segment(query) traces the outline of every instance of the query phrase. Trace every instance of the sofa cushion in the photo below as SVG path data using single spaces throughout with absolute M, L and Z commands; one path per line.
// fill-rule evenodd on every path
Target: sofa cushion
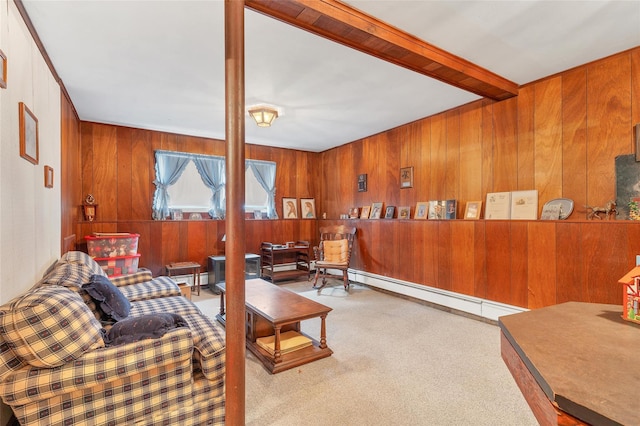
M 96 302 L 105 315 L 113 320 L 118 321 L 125 319 L 129 314 L 131 307 L 130 303 L 120 290 L 106 277 L 101 275 L 93 275 L 88 283 L 81 286 Z
M 11 303 L 12 309 L 0 316 L 0 328 L 4 333 L 4 337 L 18 357 L 34 367 L 56 367 L 76 359 L 88 351 L 104 347 L 100 324 L 78 294 L 58 286 L 42 286 L 18 298 Z
M 134 285 L 126 285 L 118 287 L 127 299 L 131 302 L 156 298 L 161 298 L 181 295 L 180 289 L 176 282 L 171 278 L 166 276 L 160 276 L 148 281 L 138 283 Z M 111 281 L 117 286 L 116 282 L 112 279 Z M 174 311 L 161 311 L 164 312 L 176 312 Z
M 114 324 L 105 335 L 105 343 L 109 346 L 119 345 L 138 341 L 144 339 L 157 338 L 161 337 L 168 331 L 180 327 L 187 327 L 188 325 L 180 315 L 168 313 L 159 313 L 155 314 L 149 314 L 138 317 L 127 318 Z
M 111 282 L 118 287 L 128 286 L 130 285 L 147 282 L 153 279 L 151 271 L 147 269 L 140 269 L 134 273 L 111 278 Z
M 42 278 L 38 284 L 38 286 L 47 285 L 59 285 L 59 286 L 80 288 L 84 284 L 88 283 L 95 272 L 90 266 L 79 264 L 71 264 L 59 263 L 55 268 Z
M 95 274 L 107 276 L 106 272 L 102 268 L 93 258 L 86 253 L 78 251 L 69 251 L 62 256 L 58 262 L 60 264 L 75 264 L 87 266 Z
M 346 264 L 348 260 L 348 240 L 344 239 L 339 240 L 327 240 L 323 241 L 324 262 L 334 264 Z

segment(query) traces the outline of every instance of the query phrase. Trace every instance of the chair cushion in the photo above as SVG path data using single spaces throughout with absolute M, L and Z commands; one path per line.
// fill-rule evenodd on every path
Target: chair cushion
M 0 331 L 17 356 L 34 367 L 56 367 L 76 359 L 91 350 L 104 347 L 100 324 L 78 294 L 61 287 L 48 285 L 38 288 L 15 300 L 11 305 L 11 310 L 6 312 L 1 317 Z
M 97 303 L 106 316 L 116 321 L 124 320 L 129 315 L 131 307 L 129 300 L 123 294 L 118 287 L 112 284 L 108 278 L 101 275 L 93 275 L 89 283 L 83 285 L 82 287 Z
M 105 343 L 109 346 L 119 345 L 138 341 L 144 339 L 158 338 L 163 336 L 168 331 L 180 327 L 188 327 L 187 323 L 180 315 L 169 313 L 159 313 L 155 314 L 149 314 L 136 317 L 127 318 L 114 324 L 109 330 L 105 337 Z
M 323 241 L 324 262 L 332 264 L 346 264 L 348 260 L 348 252 L 349 248 L 347 239 L 343 239 L 339 240 L 327 240 Z

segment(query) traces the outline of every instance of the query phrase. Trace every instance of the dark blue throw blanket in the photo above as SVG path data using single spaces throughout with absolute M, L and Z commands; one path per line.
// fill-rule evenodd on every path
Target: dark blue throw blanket
M 146 314 L 138 317 L 130 317 L 115 323 L 105 334 L 105 343 L 109 346 L 119 345 L 138 341 L 144 339 L 149 339 L 162 337 L 166 332 L 179 327 L 188 327 L 187 323 L 180 315 L 169 313 Z

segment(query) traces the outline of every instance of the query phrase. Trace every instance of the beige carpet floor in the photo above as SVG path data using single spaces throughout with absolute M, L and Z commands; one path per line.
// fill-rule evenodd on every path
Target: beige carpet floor
M 496 325 L 453 314 L 353 283 L 348 294 L 339 281 L 333 280 L 321 291 L 314 290 L 308 282 L 284 282 L 281 286 L 333 308 L 327 318 L 327 343 L 334 352 L 333 356 L 274 375 L 269 374 L 251 353 L 247 351 L 246 378 L 246 424 L 254 425 L 537 425 L 536 421 L 500 356 L 499 329 Z M 214 318 L 219 308 L 219 298 L 206 289 L 193 299 L 203 312 Z M 302 330 L 319 339 L 320 319 L 312 319 L 302 323 Z

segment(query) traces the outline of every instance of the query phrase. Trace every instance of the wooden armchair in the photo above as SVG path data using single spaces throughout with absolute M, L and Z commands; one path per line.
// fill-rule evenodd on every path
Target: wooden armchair
M 342 225 L 321 227 L 320 232 L 321 236 L 319 245 L 313 248 L 315 257 L 315 266 L 316 270 L 313 288 L 322 288 L 326 283 L 326 279 L 330 276 L 327 272 L 328 269 L 342 271 L 343 276 L 344 288 L 348 291 L 349 283 L 347 269 L 348 271 L 353 244 L 356 232 L 356 228 Z M 317 287 L 318 278 L 322 275 L 322 285 Z

